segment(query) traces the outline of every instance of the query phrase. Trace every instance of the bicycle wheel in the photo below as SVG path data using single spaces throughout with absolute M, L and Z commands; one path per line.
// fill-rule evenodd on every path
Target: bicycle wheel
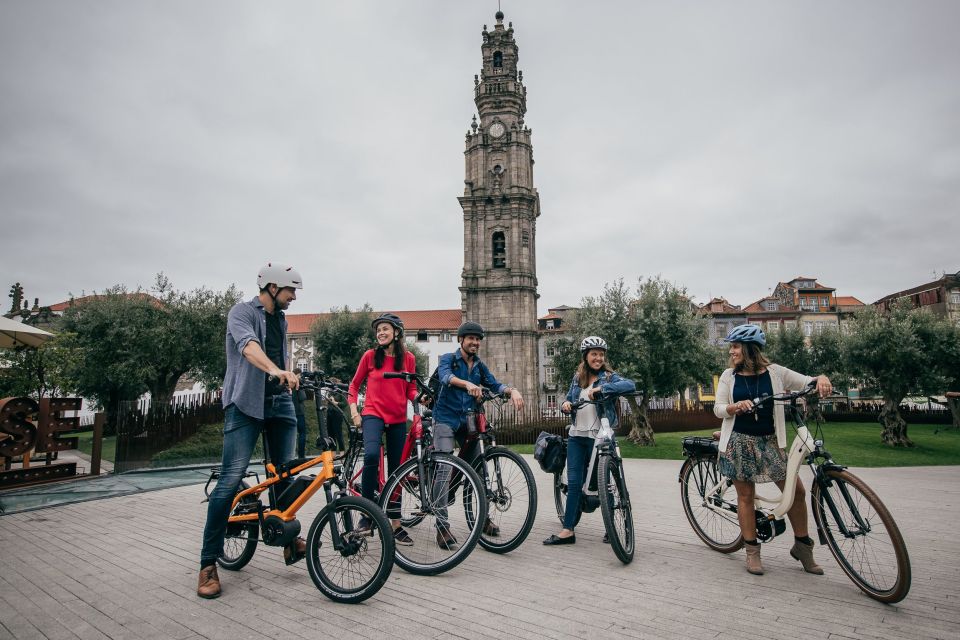
M 811 488 L 811 504 L 818 529 L 825 538 L 832 554 L 850 579 L 870 597 L 881 602 L 894 603 L 901 601 L 907 594 L 911 585 L 911 567 L 906 547 L 901 534 L 892 516 L 877 495 L 858 477 L 845 470 L 830 470 L 825 472 L 827 482 L 822 485 L 815 480 Z
M 395 562 L 408 572 L 421 575 L 432 575 L 448 571 L 464 560 L 478 543 L 487 509 L 486 493 L 482 489 L 482 482 L 469 464 L 451 455 L 433 452 L 424 458 L 421 479 L 417 459 L 413 458 L 401 465 L 388 479 L 381 496 L 381 507 L 385 508 L 391 498 L 399 505 L 400 519 L 402 523 L 413 522 L 417 524 L 406 529 L 413 542 L 409 545 L 396 545 Z M 457 500 L 457 492 L 468 493 L 468 500 Z
M 532 471 L 520 455 L 503 447 L 493 447 L 486 450 L 482 459 L 478 458 L 474 464 L 479 479 L 484 480 L 482 465 L 486 465 L 487 500 L 489 509 L 487 523 L 483 528 L 479 543 L 483 548 L 496 553 L 508 553 L 523 543 L 533 526 L 537 507 L 537 491 Z M 464 487 L 463 497 L 465 501 L 472 502 L 469 485 Z
M 562 525 L 564 521 L 568 486 L 567 472 L 565 468 L 562 472 L 554 474 L 554 491 L 555 505 L 558 517 Z M 582 514 L 582 510 L 578 508 L 573 525 L 575 527 L 580 521 Z
M 365 600 L 379 591 L 392 570 L 394 553 L 394 540 L 389 522 L 375 503 L 361 497 L 341 495 L 323 509 L 315 518 L 308 533 L 306 558 L 308 571 L 316 587 L 331 600 L 343 603 L 356 603 Z M 334 525 L 339 533 L 341 544 L 340 550 L 334 547 L 332 532 Z M 369 520 L 372 526 L 369 530 L 356 530 L 361 518 Z
M 234 523 L 228 523 L 225 534 L 223 550 L 217 560 L 218 565 L 226 570 L 237 571 L 244 567 L 252 558 L 257 548 L 259 535 L 259 522 L 255 520 L 250 522 Z M 258 497 L 253 495 L 244 497 L 231 512 L 230 516 L 245 514 L 257 513 L 260 505 Z M 238 493 L 250 488 L 246 482 L 242 481 Z
M 712 549 L 724 553 L 731 553 L 740 549 L 744 545 L 736 511 L 737 504 L 736 492 L 733 486 L 723 482 L 716 491 L 707 496 L 706 492 L 718 484 L 722 479 L 716 460 L 711 457 L 690 457 L 684 463 L 680 471 L 681 499 L 685 515 L 697 536 Z
M 623 473 L 622 460 L 612 455 L 601 455 L 599 462 L 599 480 L 598 484 L 601 512 L 611 548 L 624 565 L 632 562 L 635 549 L 635 538 L 631 504 Z

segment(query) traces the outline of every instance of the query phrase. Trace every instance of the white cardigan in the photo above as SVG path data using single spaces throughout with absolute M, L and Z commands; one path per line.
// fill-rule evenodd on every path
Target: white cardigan
M 718 385 L 714 407 L 714 414 L 723 420 L 720 439 L 718 446 L 720 452 L 725 451 L 733 430 L 736 415 L 730 416 L 726 410 L 727 406 L 733 403 L 732 394 L 734 383 L 733 368 L 728 368 L 721 374 Z M 772 364 L 767 367 L 770 374 L 774 396 L 787 391 L 801 391 L 815 378 L 800 374 L 777 364 Z M 774 422 L 778 445 L 782 450 L 787 444 L 784 406 L 776 404 L 774 410 Z

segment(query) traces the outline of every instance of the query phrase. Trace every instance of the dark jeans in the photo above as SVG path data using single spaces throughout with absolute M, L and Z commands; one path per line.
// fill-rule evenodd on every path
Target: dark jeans
M 337 444 L 338 451 L 346 450 L 343 431 L 343 417 L 338 409 L 328 408 L 326 413 L 327 415 L 327 421 L 328 435 L 334 439 Z
M 399 466 L 406 435 L 406 422 L 386 425 L 380 417 L 364 415 L 362 419 L 361 427 L 364 445 L 364 463 L 362 475 L 362 496 L 374 501 L 374 492 L 380 489 L 379 479 L 381 437 L 386 433 L 386 445 L 387 473 L 391 473 Z M 387 516 L 392 519 L 400 519 L 399 504 L 395 501 L 391 501 L 386 512 Z
M 306 422 L 304 413 L 296 415 L 297 426 L 296 455 L 299 459 L 305 457 L 307 430 Z
M 277 465 L 293 458 L 297 432 L 297 422 L 291 397 L 288 393 L 265 400 L 264 420 L 253 418 L 239 411 L 235 405 L 228 406 L 225 413 L 224 438 L 220 478 L 209 498 L 201 555 L 201 567 L 214 563 L 223 550 L 224 536 L 233 501 L 245 473 L 262 428 L 266 428 L 270 459 Z M 276 495 L 282 493 L 285 483 L 276 484 Z
M 577 514 L 580 508 L 581 497 L 588 464 L 593 450 L 594 442 L 593 438 L 577 436 L 572 436 L 567 439 L 567 477 L 568 489 L 563 524 L 564 529 L 574 530 Z

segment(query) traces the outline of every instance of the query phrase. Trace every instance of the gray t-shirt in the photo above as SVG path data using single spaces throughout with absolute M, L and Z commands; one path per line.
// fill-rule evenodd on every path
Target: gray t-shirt
M 577 410 L 575 421 L 569 428 L 569 435 L 574 436 L 595 438 L 600 426 L 600 420 L 597 410 L 597 406 L 592 404 L 586 404 Z M 589 399 L 589 388 L 581 390 L 580 399 Z

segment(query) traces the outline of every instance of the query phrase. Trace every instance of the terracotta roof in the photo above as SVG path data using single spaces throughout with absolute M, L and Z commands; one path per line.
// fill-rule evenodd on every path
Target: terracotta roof
M 51 311 L 61 313 L 71 306 L 82 304 L 87 301 L 104 298 L 104 295 L 97 294 L 77 298 L 73 298 L 69 300 L 54 304 L 49 307 Z M 125 294 L 128 298 L 151 299 L 156 300 L 150 294 L 142 292 L 134 292 Z
M 540 320 L 559 319 L 563 319 L 558 315 L 554 313 L 548 313 L 548 314 L 537 319 Z
M 861 301 L 855 297 L 851 296 L 836 296 L 836 302 L 837 306 L 865 306 L 865 303 Z
M 390 311 L 401 318 L 407 331 L 428 330 L 456 330 L 461 323 L 462 313 L 461 309 L 449 309 L 445 310 Z M 288 325 L 288 334 L 299 334 L 308 333 L 313 322 L 322 317 L 329 317 L 331 313 L 322 313 L 318 314 L 286 314 Z M 383 312 L 377 311 L 375 315 Z

